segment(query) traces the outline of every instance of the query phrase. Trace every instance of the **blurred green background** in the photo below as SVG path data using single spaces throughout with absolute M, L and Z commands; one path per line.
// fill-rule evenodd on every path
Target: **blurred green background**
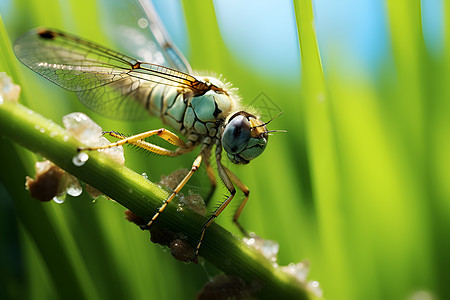
M 250 200 L 240 218 L 244 227 L 280 244 L 279 263 L 283 265 L 307 259 L 311 265 L 309 279 L 319 280 L 326 299 L 450 299 L 450 158 L 450 43 L 450 7 L 442 1 L 395 0 L 348 2 L 317 1 L 313 3 L 317 39 L 325 73 L 321 73 L 309 53 L 300 54 L 295 14 L 307 9 L 309 1 L 299 1 L 295 9 L 293 3 L 280 1 L 275 10 L 272 3 L 255 1 L 248 4 L 220 1 L 156 1 L 156 6 L 175 41 L 186 55 L 194 70 L 209 74 L 221 74 L 238 88 L 244 104 L 255 106 L 266 120 L 280 110 L 285 112 L 271 123 L 270 129 L 284 129 L 289 132 L 273 134 L 264 154 L 247 166 L 229 166 L 251 190 Z M 36 156 L 0 137 L 2 162 L 0 187 L 1 299 L 24 299 L 86 298 L 91 299 L 191 299 L 216 270 L 209 265 L 186 265 L 174 260 L 169 253 L 150 243 L 148 235 L 123 219 L 123 207 L 106 200 L 92 201 L 87 195 L 67 199 L 63 204 L 34 202 L 24 189 L 25 175 L 34 175 L 33 164 Z M 74 111 L 84 111 L 106 130 L 132 133 L 162 127 L 158 119 L 129 123 L 106 119 L 84 108 L 73 95 L 55 86 L 20 65 L 12 53 L 11 44 L 18 36 L 39 25 L 57 28 L 117 49 L 121 46 L 104 33 L 116 26 L 106 19 L 115 9 L 114 2 L 82 0 L 65 1 L 1 0 L 0 71 L 6 71 L 22 88 L 21 102 L 60 124 L 62 116 Z M 147 173 L 152 181 L 159 181 L 160 176 L 191 165 L 195 153 L 179 158 L 150 156 L 128 149 L 125 164 L 138 173 Z M 231 223 L 233 209 L 228 208 L 217 221 L 234 233 L 239 232 Z M 203 169 L 189 183 L 203 191 L 209 189 Z M 225 189 L 219 188 L 213 200 L 219 201 Z M 302 45 L 313 50 L 315 45 Z

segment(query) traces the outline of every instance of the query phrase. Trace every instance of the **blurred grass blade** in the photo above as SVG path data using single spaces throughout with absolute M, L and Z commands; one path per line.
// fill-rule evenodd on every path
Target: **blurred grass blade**
M 194 68 L 198 68 L 212 70 L 224 70 L 229 60 L 230 60 L 227 48 L 221 37 L 214 9 L 213 1 L 202 1 L 198 0 L 190 1 L 183 0 L 183 8 L 185 12 L 188 33 L 189 37 L 188 39 L 191 46 L 190 51 L 189 59 Z M 204 55 L 206 51 L 208 55 Z
M 324 256 L 328 258 L 326 265 L 329 269 L 345 273 L 348 269 L 345 245 L 341 242 L 343 238 L 343 231 L 340 226 L 341 221 L 335 212 L 339 210 L 340 202 L 340 196 L 339 164 L 333 120 L 330 104 L 330 97 L 328 93 L 322 66 L 317 40 L 311 0 L 294 0 L 294 4 L 302 66 L 302 72 L 301 91 L 303 107 L 302 112 L 306 134 L 307 146 L 311 169 L 313 199 L 317 203 L 318 223 L 321 230 L 319 233 L 323 242 Z M 351 293 L 349 289 L 345 289 L 345 281 L 335 284 L 341 288 L 339 292 L 342 298 L 351 299 Z M 347 274 L 333 279 L 337 281 L 344 280 Z M 337 291 L 328 291 L 332 294 Z M 322 282 L 326 286 L 328 282 Z

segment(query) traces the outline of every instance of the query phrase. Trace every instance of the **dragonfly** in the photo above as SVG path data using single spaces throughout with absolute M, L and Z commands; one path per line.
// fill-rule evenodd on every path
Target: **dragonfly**
M 35 28 L 17 39 L 14 45 L 14 50 L 18 59 L 29 68 L 62 88 L 76 93 L 80 101 L 90 109 L 107 117 L 133 120 L 148 116 L 159 117 L 163 123 L 176 131 L 178 135 L 165 127 L 129 136 L 113 131 L 107 133 L 118 140 L 105 146 L 78 148 L 78 151 L 91 151 L 131 144 L 157 154 L 170 157 L 177 156 L 200 149 L 189 171 L 143 229 L 149 229 L 187 182 L 203 163 L 214 191 L 217 184 L 210 159 L 213 154 L 217 167 L 217 172 L 229 193 L 202 226 L 192 261 L 198 256 L 207 229 L 230 203 L 236 194 L 236 187 L 243 192 L 245 197 L 233 215 L 233 221 L 244 235 L 246 234 L 238 219 L 249 197 L 249 190 L 233 172 L 222 163 L 222 154 L 224 150 L 228 159 L 234 164 L 247 164 L 265 151 L 270 131 L 265 126 L 271 121 L 263 122 L 255 113 L 243 108 L 239 99 L 227 84 L 214 77 L 195 75 L 186 59 L 173 43 L 151 4 L 140 0 L 140 4 L 153 37 L 164 58 L 165 66 L 151 62 L 145 62 L 67 33 L 49 28 Z M 156 136 L 174 145 L 177 149 L 171 150 L 147 141 L 149 136 Z

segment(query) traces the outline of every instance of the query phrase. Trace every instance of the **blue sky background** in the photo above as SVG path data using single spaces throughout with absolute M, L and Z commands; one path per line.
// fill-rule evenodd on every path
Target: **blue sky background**
M 227 1 L 215 0 L 216 13 L 223 36 L 232 51 L 255 68 L 267 69 L 267 66 L 260 66 L 265 59 L 276 56 L 278 69 L 289 74 L 298 74 L 298 44 L 296 35 L 295 18 L 291 1 L 260 1 L 256 0 L 246 1 L 233 0 Z M 380 64 L 389 54 L 389 41 L 385 2 L 380 0 L 313 0 L 318 42 L 325 70 L 332 55 L 339 55 L 340 62 L 346 65 L 346 69 L 351 73 L 353 69 L 363 69 L 375 73 Z M 443 4 L 441 0 L 422 0 L 424 34 L 428 49 L 434 54 L 441 52 L 443 45 Z
M 215 0 L 214 4 L 221 33 L 230 51 L 243 63 L 254 69 L 276 76 L 298 76 L 300 63 L 294 12 L 292 1 L 249 0 L 245 1 L 233 0 Z M 339 55 L 339 61 L 350 74 L 363 70 L 375 75 L 380 65 L 390 54 L 389 30 L 387 21 L 385 1 L 377 0 L 342 0 L 338 1 L 330 0 L 313 0 L 317 34 L 319 46 L 325 71 L 332 56 Z M 428 50 L 434 55 L 442 54 L 443 44 L 443 0 L 423 0 L 421 4 L 424 35 Z M 188 41 L 182 36 L 183 20 L 181 8 L 177 0 L 157 1 L 155 5 L 177 44 L 186 51 Z M 179 17 L 175 21 L 172 14 L 175 11 Z
M 300 63 L 294 11 L 292 1 L 248 0 L 213 0 L 221 33 L 230 51 L 242 63 L 254 69 L 275 77 L 282 76 L 300 76 Z M 379 0 L 313 0 L 316 27 L 319 46 L 325 71 L 332 56 L 339 55 L 339 61 L 350 74 L 354 70 L 363 70 L 376 73 L 380 64 L 390 55 L 390 50 L 385 1 Z M 433 56 L 443 54 L 443 0 L 421 0 L 424 36 L 427 48 Z M 188 54 L 188 44 L 182 7 L 180 0 L 154 0 L 154 4 L 175 42 L 184 53 Z M 0 0 L 0 10 L 6 14 L 13 1 Z

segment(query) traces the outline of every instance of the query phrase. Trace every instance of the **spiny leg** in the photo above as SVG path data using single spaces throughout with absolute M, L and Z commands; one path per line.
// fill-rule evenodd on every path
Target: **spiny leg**
M 248 236 L 248 234 L 246 230 L 242 227 L 238 221 L 238 219 L 242 211 L 246 204 L 249 197 L 250 192 L 246 185 L 243 184 L 237 176 L 228 169 L 228 168 L 224 167 L 225 170 L 227 174 L 230 178 L 233 183 L 244 193 L 245 197 L 244 199 L 236 211 L 233 217 L 233 221 L 239 229 L 244 235 Z
M 162 128 L 157 130 L 153 130 L 142 133 L 128 137 L 118 133 L 112 131 L 107 133 L 114 137 L 121 139 L 114 143 L 109 144 L 104 146 L 96 147 L 90 147 L 82 148 L 84 147 L 77 148 L 78 152 L 83 151 L 98 150 L 110 148 L 119 146 L 123 145 L 127 143 L 132 144 L 158 154 L 168 156 L 176 156 L 181 154 L 181 152 L 172 151 L 156 145 L 146 142 L 144 139 L 153 135 L 157 135 L 168 142 L 178 147 L 183 149 L 187 148 L 186 143 L 175 134 L 166 129 Z
M 232 182 L 227 173 L 224 167 L 220 161 L 221 157 L 220 150 L 216 154 L 216 158 L 219 176 L 220 176 L 227 189 L 229 190 L 230 194 L 225 201 L 223 201 L 204 224 L 202 227 L 199 240 L 198 240 L 194 255 L 191 259 L 191 261 L 195 260 L 199 254 L 199 250 L 202 244 L 206 230 L 214 221 L 232 200 L 236 192 Z
M 145 226 L 141 226 L 141 229 L 145 230 L 146 229 L 150 228 L 150 227 L 157 218 L 164 210 L 171 201 L 172 201 L 176 194 L 178 194 L 185 184 L 186 184 L 193 174 L 193 173 L 197 171 L 202 161 L 202 157 L 203 153 L 200 153 L 195 160 L 190 171 L 188 173 L 173 191 L 169 198 L 165 200 L 163 204 L 149 222 Z

